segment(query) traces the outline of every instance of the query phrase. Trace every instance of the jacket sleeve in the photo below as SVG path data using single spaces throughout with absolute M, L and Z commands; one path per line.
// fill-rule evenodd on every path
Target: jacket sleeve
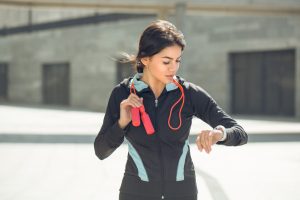
M 120 128 L 118 124 L 119 115 L 120 109 L 120 105 L 116 100 L 118 93 L 116 87 L 112 92 L 107 106 L 102 126 L 98 134 L 95 139 L 94 144 L 95 153 L 98 158 L 102 160 L 108 157 L 109 156 L 123 143 L 124 139 L 124 135 L 126 131 Z
M 191 84 L 189 90 L 190 88 L 190 96 L 193 108 L 194 115 L 202 120 L 214 128 L 219 125 L 221 125 L 225 127 L 227 134 L 227 138 L 223 141 L 216 142 L 217 144 L 221 144 L 229 146 L 236 146 L 246 144 L 248 140 L 247 134 L 243 128 L 232 118 L 219 107 L 214 99 L 204 90 L 200 87 L 193 84 Z

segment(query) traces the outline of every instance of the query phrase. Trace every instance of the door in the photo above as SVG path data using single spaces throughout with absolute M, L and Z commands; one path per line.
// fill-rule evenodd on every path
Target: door
M 0 63 L 0 100 L 7 100 L 8 96 L 8 64 L 6 63 Z
M 295 112 L 294 106 L 295 100 L 295 50 L 281 50 L 279 51 L 253 52 L 237 53 L 230 54 L 230 60 L 232 80 L 232 112 L 236 114 L 263 115 L 278 116 L 294 116 Z
M 70 77 L 70 71 L 69 67 L 70 68 L 68 63 L 56 63 L 52 64 L 44 64 L 43 67 L 43 101 L 45 104 L 58 105 L 69 105 Z

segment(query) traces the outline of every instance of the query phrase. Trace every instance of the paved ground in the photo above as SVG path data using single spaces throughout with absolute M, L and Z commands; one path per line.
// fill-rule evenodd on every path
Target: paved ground
M 95 135 L 98 131 L 100 129 L 103 118 L 103 113 L 55 109 L 41 109 L 35 108 L 0 105 L 0 142 L 35 143 L 91 143 L 94 139 Z M 258 142 L 264 141 L 269 142 L 296 141 L 300 141 L 300 119 L 298 121 L 287 119 L 272 119 L 260 118 L 248 119 L 250 118 L 236 117 L 237 121 L 242 125 L 250 136 L 249 141 Z M 209 126 L 200 120 L 195 118 L 191 130 L 191 142 L 195 141 L 195 136 L 200 129 L 209 128 Z
M 117 199 L 120 184 L 127 155 L 127 146 L 123 145 L 114 152 L 112 156 L 103 161 L 98 160 L 94 154 L 93 146 L 91 142 L 101 125 L 102 115 L 98 113 L 63 110 L 36 109 L 32 108 L 5 106 L 0 106 L 0 200 L 7 200 L 51 200 L 66 200 L 105 199 L 112 200 Z M 300 182 L 300 144 L 299 140 L 300 130 L 300 123 L 295 121 L 279 120 L 261 120 L 238 118 L 239 122 L 244 126 L 253 139 L 255 135 L 257 140 L 240 147 L 232 147 L 214 146 L 212 153 L 208 155 L 197 150 L 195 144 L 191 143 L 191 153 L 196 167 L 199 196 L 198 200 L 280 200 L 284 199 L 295 200 L 300 200 L 300 192 L 299 188 Z M 195 133 L 206 125 L 196 120 L 191 131 Z M 290 136 L 284 137 L 283 133 Z M 267 139 L 263 142 L 265 135 Z

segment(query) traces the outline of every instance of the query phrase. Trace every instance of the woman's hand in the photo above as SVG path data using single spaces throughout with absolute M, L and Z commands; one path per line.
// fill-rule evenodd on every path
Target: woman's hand
M 124 99 L 120 104 L 120 117 L 118 121 L 120 127 L 123 129 L 130 123 L 131 119 L 131 108 L 136 107 L 140 107 L 142 104 L 142 98 L 140 98 L 135 94 L 130 94 L 127 99 Z
M 220 130 L 215 129 L 211 130 L 202 130 L 198 136 L 196 140 L 196 142 L 198 149 L 202 152 L 203 148 L 206 152 L 206 153 L 210 153 L 212 149 L 212 147 L 211 146 L 218 142 L 222 138 L 224 133 Z

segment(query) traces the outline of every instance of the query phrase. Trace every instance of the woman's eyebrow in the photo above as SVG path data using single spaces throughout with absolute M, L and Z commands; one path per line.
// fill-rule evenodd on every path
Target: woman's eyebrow
M 166 58 L 172 60 L 174 59 L 168 56 L 164 56 L 161 58 Z M 179 56 L 176 60 L 181 58 L 181 56 Z

